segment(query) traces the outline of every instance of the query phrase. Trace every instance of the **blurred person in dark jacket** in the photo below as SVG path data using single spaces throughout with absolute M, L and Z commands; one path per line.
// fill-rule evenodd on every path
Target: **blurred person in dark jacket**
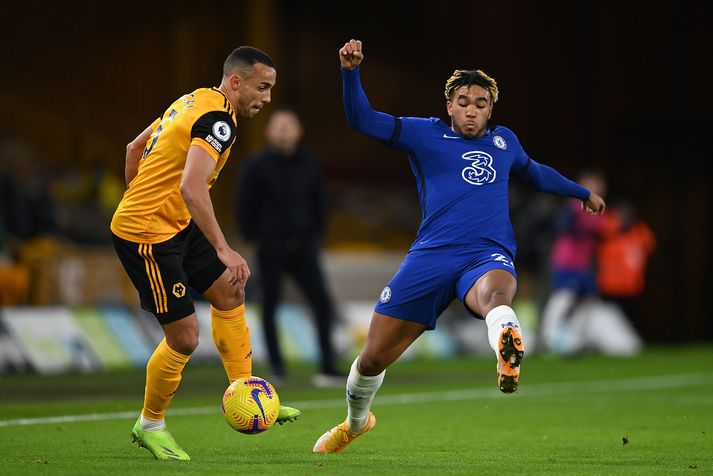
M 239 179 L 237 213 L 240 230 L 245 239 L 256 244 L 260 286 L 262 290 L 262 320 L 273 378 L 287 377 L 286 368 L 278 340 L 276 320 L 276 310 L 280 300 L 283 274 L 290 275 L 304 294 L 314 314 L 321 353 L 321 373 L 314 376 L 313 383 L 318 386 L 344 385 L 345 377 L 337 370 L 331 336 L 333 321 L 333 307 L 320 262 L 320 251 L 327 227 L 327 212 L 326 197 L 319 161 L 301 145 L 303 129 L 296 112 L 286 109 L 273 111 L 267 126 L 265 147 L 247 159 L 242 168 Z

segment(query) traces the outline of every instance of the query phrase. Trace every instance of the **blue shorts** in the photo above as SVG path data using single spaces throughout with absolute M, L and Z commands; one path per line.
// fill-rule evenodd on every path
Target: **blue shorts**
M 389 282 L 382 292 L 375 308 L 375 312 L 393 317 L 424 324 L 429 329 L 434 329 L 437 319 L 456 297 L 465 303 L 465 295 L 477 280 L 487 272 L 494 269 L 502 269 L 508 271 L 517 279 L 512 257 L 508 251 L 496 244 L 487 246 L 474 248 L 470 247 L 454 246 L 414 250 L 409 251 L 396 274 Z M 467 311 L 475 317 L 483 319 L 466 306 Z

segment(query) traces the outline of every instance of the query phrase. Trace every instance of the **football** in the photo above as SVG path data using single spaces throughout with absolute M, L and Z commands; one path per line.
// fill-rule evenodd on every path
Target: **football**
M 278 416 L 280 408 L 280 402 L 279 397 L 273 386 L 266 380 L 256 376 L 237 379 L 231 383 L 224 393 L 222 401 L 222 410 L 226 421 L 231 427 L 241 433 L 248 434 L 256 434 L 264 432 L 273 426 Z

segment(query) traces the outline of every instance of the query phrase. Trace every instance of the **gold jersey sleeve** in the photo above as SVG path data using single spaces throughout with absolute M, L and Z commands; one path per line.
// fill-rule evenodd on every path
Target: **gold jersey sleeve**
M 202 88 L 178 98 L 152 126 L 153 131 L 147 142 L 136 176 L 131 182 L 114 214 L 110 227 L 114 234 L 126 240 L 139 243 L 158 243 L 170 239 L 187 226 L 191 218 L 180 192 L 179 187 L 189 148 L 194 145 L 206 150 L 216 162 L 216 166 L 206 186 L 211 188 L 227 159 L 235 139 L 236 125 L 236 116 L 227 98 L 216 88 Z

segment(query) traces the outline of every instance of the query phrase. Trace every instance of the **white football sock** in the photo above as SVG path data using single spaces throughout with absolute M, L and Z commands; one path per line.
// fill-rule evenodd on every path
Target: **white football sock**
M 512 308 L 506 305 L 501 305 L 492 309 L 485 317 L 486 324 L 488 329 L 488 339 L 492 349 L 498 354 L 498 344 L 500 333 L 504 327 L 509 325 L 516 328 L 522 332 L 519 322 Z
M 357 364 L 359 357 L 357 357 L 353 363 L 347 380 L 346 391 L 346 398 L 348 405 L 348 421 L 350 428 L 353 432 L 358 432 L 362 430 L 368 421 L 368 416 L 371 405 L 375 395 L 383 382 L 385 371 L 375 376 L 367 376 L 361 375 L 357 369 Z
M 141 428 L 145 431 L 157 431 L 165 429 L 166 425 L 164 420 L 153 420 L 145 418 L 142 413 L 140 420 L 140 424 Z

